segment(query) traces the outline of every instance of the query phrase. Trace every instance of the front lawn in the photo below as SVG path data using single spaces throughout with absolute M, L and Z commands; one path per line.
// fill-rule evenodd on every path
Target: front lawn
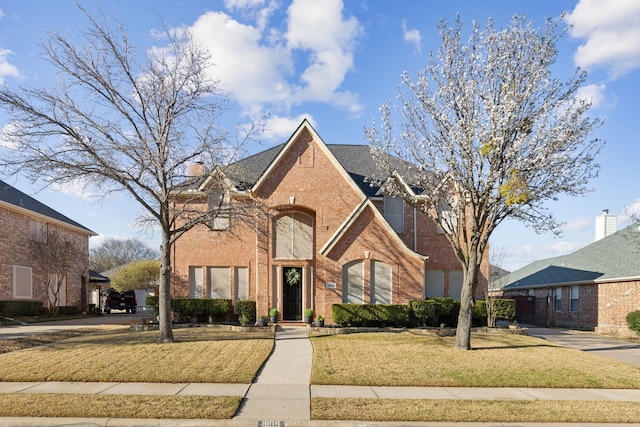
M 473 351 L 458 351 L 453 349 L 455 337 L 440 337 L 411 335 L 407 333 L 364 333 L 310 338 L 315 349 L 311 384 L 344 385 L 398 386 L 499 387 L 601 388 L 638 388 L 640 383 L 640 368 L 588 353 L 556 346 L 542 339 L 522 335 L 477 333 L 472 336 Z
M 174 329 L 175 343 L 157 344 L 158 331 L 135 332 L 126 330 L 107 331 L 84 335 L 43 346 L 0 354 L 0 381 L 16 381 L 143 382 L 192 383 L 251 383 L 260 368 L 271 352 L 274 344 L 272 332 L 239 333 L 203 327 L 199 328 Z

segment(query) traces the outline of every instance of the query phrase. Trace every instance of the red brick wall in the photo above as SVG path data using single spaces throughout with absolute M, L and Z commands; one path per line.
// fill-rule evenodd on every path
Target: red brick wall
M 0 299 L 5 300 L 13 299 L 13 266 L 18 265 L 32 268 L 32 289 L 33 299 L 43 301 L 44 308 L 48 306 L 48 293 L 45 278 L 46 273 L 40 265 L 31 250 L 30 229 L 30 216 L 11 210 L 0 208 L 0 226 L 3 231 L 3 235 L 0 239 Z M 82 278 L 88 276 L 88 236 L 68 229 L 57 226 L 51 223 L 47 223 L 48 230 L 58 229 L 62 237 L 71 241 L 76 249 L 78 268 L 67 273 L 66 305 L 75 305 L 82 309 L 81 305 L 82 299 Z
M 342 302 L 342 268 L 347 262 L 365 259 L 365 251 L 369 252 L 367 259 L 383 261 L 392 267 L 393 303 L 405 303 L 411 299 L 423 297 L 424 261 L 402 249 L 372 210 L 366 208 L 349 229 L 326 255 L 319 253 L 321 249 L 363 201 L 363 196 L 357 188 L 349 183 L 349 178 L 342 175 L 310 132 L 303 129 L 272 171 L 261 183 L 254 196 L 268 207 L 271 217 L 287 211 L 300 211 L 312 216 L 314 220 L 314 258 L 309 260 L 280 260 L 272 257 L 272 230 L 270 218 L 264 221 L 261 230 L 264 234 L 257 239 L 254 228 L 246 226 L 234 229 L 234 233 L 214 232 L 203 226 L 195 228 L 184 235 L 175 243 L 173 253 L 174 278 L 172 291 L 174 296 L 187 296 L 189 291 L 189 266 L 248 266 L 251 299 L 257 300 L 258 314 L 265 315 L 270 307 L 277 306 L 282 312 L 282 295 L 281 273 L 283 265 L 303 267 L 303 279 L 308 285 L 303 294 L 303 310 L 309 306 L 331 323 L 331 304 Z M 417 252 L 429 256 L 426 267 L 448 270 L 453 269 L 460 270 L 460 266 L 444 236 L 437 233 L 435 224 L 419 213 L 417 227 L 419 235 Z M 401 237 L 413 250 L 413 209 L 406 207 L 405 212 L 406 231 Z M 365 290 L 368 284 L 370 262 L 365 262 Z M 326 283 L 335 283 L 336 289 L 326 289 Z
M 632 311 L 640 310 L 640 281 L 631 281 L 612 283 L 603 283 L 598 285 L 599 300 L 597 300 L 598 318 L 598 326 L 596 330 L 603 333 L 609 333 L 624 336 L 632 336 L 637 335 L 628 328 L 626 321 L 626 315 Z

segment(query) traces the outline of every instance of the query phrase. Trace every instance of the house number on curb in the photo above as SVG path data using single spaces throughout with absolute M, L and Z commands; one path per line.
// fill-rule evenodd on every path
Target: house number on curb
M 266 421 L 258 421 L 258 427 L 284 427 L 284 421 L 270 421 L 264 420 Z

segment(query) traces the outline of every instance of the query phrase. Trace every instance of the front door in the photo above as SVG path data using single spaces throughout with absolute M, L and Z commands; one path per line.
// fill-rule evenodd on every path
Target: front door
M 303 269 L 300 267 L 282 267 L 283 269 L 282 273 L 283 299 L 283 320 L 302 320 L 302 289 L 303 279 L 302 275 Z

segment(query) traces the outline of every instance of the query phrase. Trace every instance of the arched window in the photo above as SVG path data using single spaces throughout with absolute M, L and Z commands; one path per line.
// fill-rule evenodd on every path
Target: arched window
M 342 297 L 343 303 L 364 304 L 364 264 L 362 260 L 357 260 L 344 265 L 343 268 L 343 284 Z
M 371 303 L 376 304 L 392 304 L 392 270 L 391 266 L 381 261 L 372 260 L 371 277 Z
M 313 218 L 306 214 L 299 212 L 290 212 L 277 217 L 274 221 L 274 234 L 275 238 L 274 247 L 275 258 L 290 259 L 309 259 L 313 258 Z

